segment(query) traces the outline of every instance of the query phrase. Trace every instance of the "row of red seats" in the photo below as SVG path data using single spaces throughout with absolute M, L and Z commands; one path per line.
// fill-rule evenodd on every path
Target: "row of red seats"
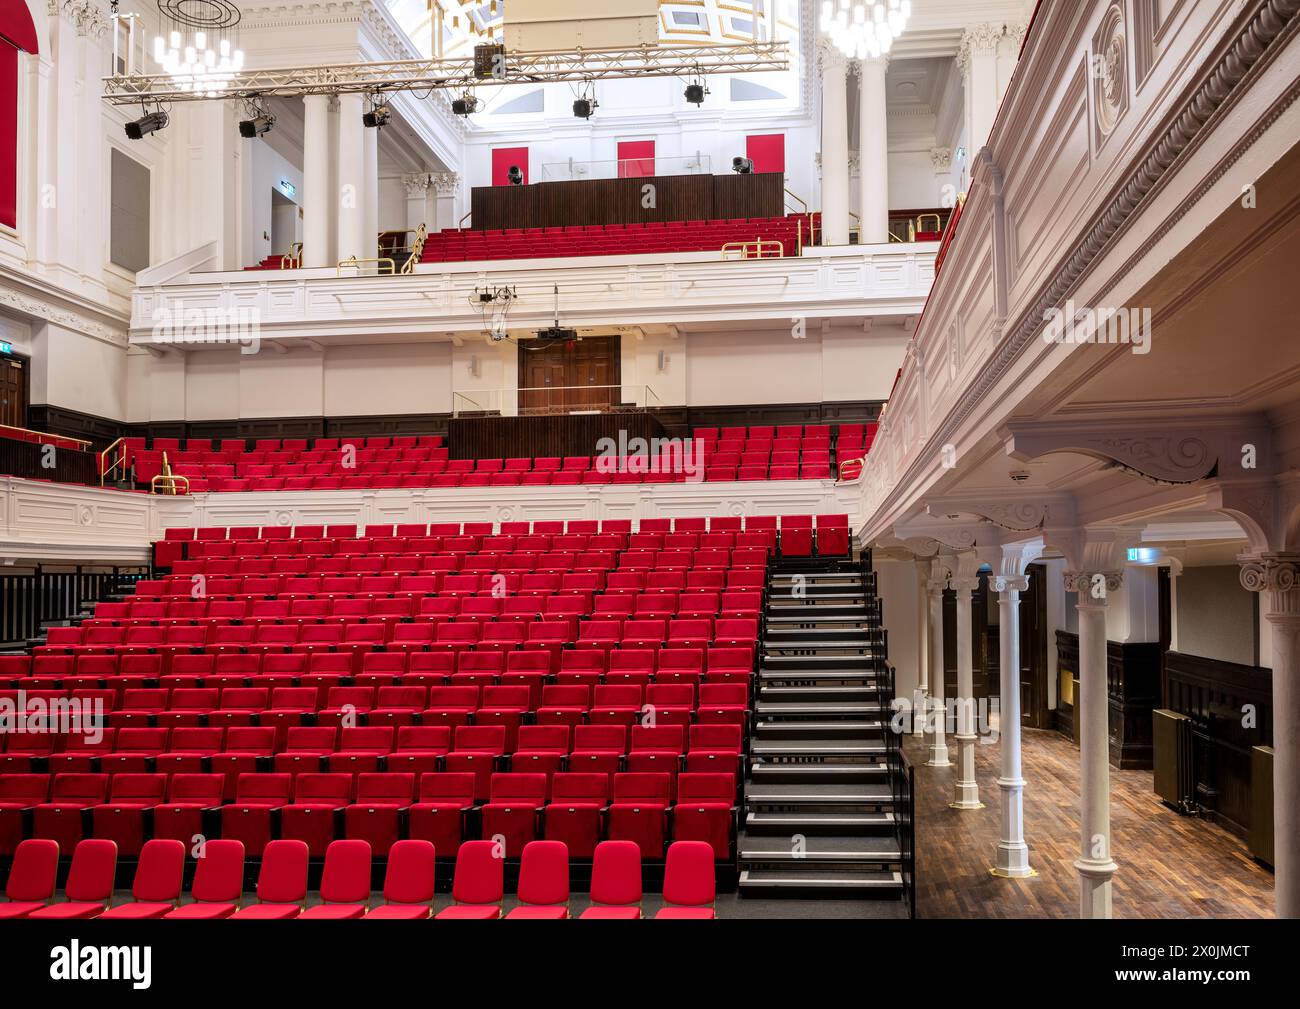
M 120 706 L 125 691 L 154 683 L 164 687 L 186 689 L 260 685 L 270 689 L 307 685 L 321 692 L 349 681 L 374 687 L 413 684 L 442 687 L 456 682 L 524 685 L 535 691 L 554 680 L 557 685 L 633 682 L 748 682 L 753 667 L 754 647 L 748 644 L 728 647 L 640 649 L 567 649 L 560 651 L 558 666 L 549 650 L 502 651 L 391 651 L 362 653 L 359 672 L 353 654 L 323 651 L 306 653 L 178 653 L 165 665 L 163 655 L 155 653 L 111 655 L 0 656 L 0 697 L 22 688 L 30 700 L 80 696 L 84 691 L 110 690 L 114 699 L 102 703 Z
M 332 841 L 325 854 L 318 904 L 307 908 L 309 855 L 301 841 L 279 840 L 268 845 L 261 862 L 255 902 L 242 907 L 245 850 L 237 839 L 206 842 L 197 864 L 189 904 L 181 904 L 186 848 L 180 840 L 153 839 L 144 846 L 136 867 L 130 901 L 113 906 L 117 853 L 110 840 L 86 840 L 74 849 L 63 902 L 53 903 L 60 852 L 54 843 L 33 838 L 20 845 L 6 883 L 7 902 L 0 905 L 0 920 L 76 920 L 221 919 L 416 920 L 434 917 L 437 849 L 425 840 L 401 840 L 387 854 L 381 905 L 371 906 L 372 850 L 364 840 Z M 521 855 L 517 905 L 505 918 L 552 920 L 570 918 L 569 852 L 563 842 L 535 841 L 525 846 Z M 500 919 L 504 892 L 504 861 L 492 841 L 472 841 L 457 850 L 451 904 L 435 916 L 441 919 Z M 640 919 L 643 894 L 640 853 L 632 842 L 608 841 L 600 843 L 592 861 L 591 905 L 579 917 L 591 919 Z M 712 919 L 717 886 L 711 854 L 701 842 L 681 841 L 670 846 L 665 863 L 664 905 L 656 919 Z
M 331 841 L 342 838 L 366 841 L 383 856 L 401 839 L 427 840 L 449 857 L 465 842 L 478 838 L 496 840 L 505 857 L 516 858 L 526 843 L 539 838 L 564 841 L 576 857 L 590 858 L 601 840 L 633 840 L 644 858 L 661 860 L 669 840 L 706 841 L 718 861 L 730 861 L 735 848 L 737 776 L 732 770 L 704 772 L 661 770 L 675 755 L 646 750 L 629 753 L 627 765 L 656 768 L 649 771 L 492 772 L 492 756 L 481 751 L 453 751 L 443 758 L 448 767 L 476 759 L 490 768 L 485 775 L 472 771 L 239 773 L 233 798 L 226 793 L 226 773 L 54 774 L 48 799 L 39 791 L 43 775 L 8 776 L 0 824 L 6 852 L 14 852 L 24 839 L 52 840 L 66 853 L 88 837 L 112 841 L 123 854 L 138 855 L 150 839 L 172 839 L 191 843 L 196 836 L 239 840 L 250 854 L 259 855 L 276 839 L 303 841 L 312 855 L 320 858 Z
M 497 533 L 501 535 L 633 533 L 632 519 L 576 520 L 506 522 L 455 522 L 371 524 L 360 527 L 355 524 L 310 525 L 262 527 L 175 527 L 165 530 L 165 540 L 274 540 L 338 538 L 357 537 L 359 527 L 365 537 L 483 536 Z M 710 517 L 646 518 L 635 523 L 637 532 L 733 532 L 779 529 L 779 516 L 714 516 Z M 788 516 L 801 526 L 805 516 Z

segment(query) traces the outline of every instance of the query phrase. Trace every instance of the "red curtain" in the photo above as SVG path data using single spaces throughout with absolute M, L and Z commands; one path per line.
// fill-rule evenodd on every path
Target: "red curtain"
M 647 141 L 627 141 L 618 143 L 618 176 L 622 178 L 629 177 L 634 178 L 654 176 L 655 172 L 655 140 Z
M 36 31 L 24 0 L 4 0 L 0 5 L 0 224 L 16 228 L 17 222 L 18 97 L 18 50 L 22 50 L 34 54 L 38 52 Z
M 523 184 L 527 185 L 529 181 L 529 147 L 517 147 L 515 148 L 495 148 L 492 152 L 492 186 L 509 186 L 509 169 L 513 166 L 519 167 L 523 174 Z
M 771 172 L 785 173 L 785 138 L 783 134 L 774 135 L 752 135 L 747 137 L 747 157 L 754 163 L 754 173 Z

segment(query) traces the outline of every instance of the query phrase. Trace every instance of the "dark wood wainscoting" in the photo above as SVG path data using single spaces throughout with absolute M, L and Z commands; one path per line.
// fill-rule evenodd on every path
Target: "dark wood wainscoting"
M 471 192 L 472 229 L 484 230 L 587 226 L 696 220 L 777 217 L 784 216 L 784 177 L 782 173 L 659 176 L 550 182 L 521 186 L 474 187 Z M 654 185 L 655 198 L 649 207 L 644 199 L 645 185 Z
M 1234 833 L 1246 836 L 1252 823 L 1252 747 L 1272 745 L 1272 672 L 1268 669 L 1170 652 L 1166 656 L 1165 667 L 1168 689 L 1167 707 L 1192 719 L 1194 777 L 1196 784 L 1196 800 L 1204 814 Z
M 1109 761 L 1112 766 L 1127 769 L 1145 769 L 1152 767 L 1152 728 L 1151 713 L 1160 702 L 1160 643 L 1125 643 L 1107 642 L 1107 677 L 1109 740 Z M 1079 686 L 1078 634 L 1057 630 L 1059 683 L 1056 728 L 1075 741 L 1078 737 L 1077 701 Z
M 618 444 L 621 431 L 628 442 L 636 438 L 650 439 L 665 436 L 657 418 L 645 413 L 603 413 L 523 417 L 457 418 L 450 421 L 449 435 L 450 457 L 459 459 L 534 457 L 591 456 L 597 454 L 597 443 L 608 437 Z
M 18 477 L 97 486 L 99 482 L 96 453 L 89 451 L 44 445 L 0 437 L 0 473 Z

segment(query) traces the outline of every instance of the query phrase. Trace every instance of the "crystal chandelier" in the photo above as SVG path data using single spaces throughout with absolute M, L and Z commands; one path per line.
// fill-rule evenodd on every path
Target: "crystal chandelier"
M 240 11 L 228 0 L 156 0 L 163 19 L 163 33 L 154 38 L 153 58 L 174 81 L 178 89 L 216 98 L 225 90 L 233 76 L 244 68 L 244 53 L 233 45 L 229 33 L 240 20 Z
M 846 57 L 862 59 L 875 58 L 888 53 L 894 40 L 902 34 L 911 15 L 911 0 L 823 0 L 820 24 L 821 32 L 830 39 Z

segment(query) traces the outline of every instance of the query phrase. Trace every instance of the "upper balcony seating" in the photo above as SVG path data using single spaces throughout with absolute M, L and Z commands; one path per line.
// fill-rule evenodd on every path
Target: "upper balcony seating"
M 147 486 L 163 469 L 164 452 L 172 474 L 187 477 L 191 493 L 206 492 L 448 487 L 527 486 L 691 481 L 697 479 L 731 481 L 832 478 L 833 431 L 830 424 L 697 428 L 684 456 L 669 448 L 660 459 L 639 458 L 608 460 L 584 456 L 465 460 L 451 458 L 441 436 L 314 439 L 258 440 L 250 450 L 246 441 L 191 439 L 182 448 L 179 439 L 155 438 L 149 449 L 142 439 L 127 439 L 126 450 L 138 483 Z M 874 425 L 844 425 L 849 456 L 840 448 L 838 459 L 862 457 L 874 435 Z

